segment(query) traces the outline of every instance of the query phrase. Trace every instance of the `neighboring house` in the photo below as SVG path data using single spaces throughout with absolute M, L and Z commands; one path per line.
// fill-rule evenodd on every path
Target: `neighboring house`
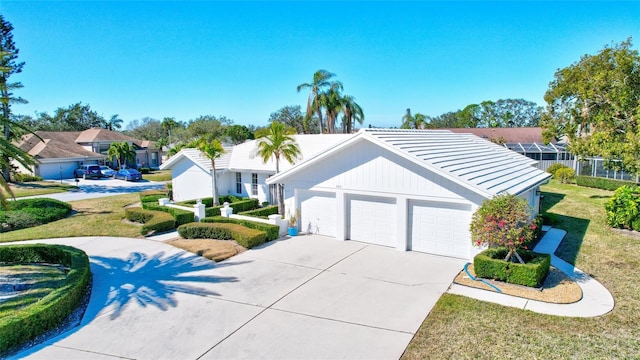
M 275 162 L 272 157 L 266 164 L 256 153 L 257 147 L 257 140 L 252 140 L 232 147 L 225 147 L 226 153 L 220 158 L 216 160 L 217 188 L 220 195 L 233 195 L 256 198 L 261 202 L 275 203 L 276 199 L 275 188 L 266 185 L 266 179 L 275 174 Z M 206 157 L 198 149 L 183 149 L 162 164 L 160 169 L 172 169 L 172 180 L 173 200 L 180 201 L 212 197 L 211 160 Z M 301 156 L 296 163 L 300 162 L 334 146 L 354 136 L 350 134 L 319 134 L 315 135 L 293 135 L 301 151 Z M 280 159 L 280 171 L 287 170 L 293 166 L 284 159 Z
M 515 127 L 513 128 L 458 128 L 442 129 L 451 131 L 455 133 L 469 133 L 503 146 L 511 150 L 538 161 L 537 166 L 540 170 L 545 170 L 551 165 L 555 163 L 561 163 L 570 167 L 574 167 L 574 157 L 566 150 L 566 138 L 561 141 L 554 141 L 548 144 L 544 143 L 542 135 L 542 128 L 538 127 Z
M 120 133 L 98 128 L 93 128 L 84 131 L 64 132 L 41 131 L 35 132 L 42 140 L 32 134 L 25 135 L 15 144 L 20 148 L 34 157 L 38 163 L 31 168 L 27 169 L 19 166 L 19 171 L 41 176 L 44 179 L 73 178 L 75 169 L 84 164 L 104 164 L 109 161 L 106 154 L 111 143 L 125 141 L 131 144 L 136 152 L 136 161 L 130 164 L 131 167 L 139 167 L 143 165 L 153 167 L 159 167 L 160 151 L 153 148 L 152 142 L 135 139 Z
M 466 259 L 471 259 L 477 251 L 471 244 L 469 226 L 472 215 L 485 200 L 503 192 L 515 194 L 527 200 L 533 209 L 539 209 L 539 186 L 548 181 L 550 175 L 534 167 L 536 161 L 470 134 L 459 134 L 443 130 L 415 130 L 363 129 L 348 140 L 330 147 L 325 151 L 267 180 L 267 184 L 284 183 L 286 212 L 300 211 L 299 227 L 301 231 L 392 247 Z

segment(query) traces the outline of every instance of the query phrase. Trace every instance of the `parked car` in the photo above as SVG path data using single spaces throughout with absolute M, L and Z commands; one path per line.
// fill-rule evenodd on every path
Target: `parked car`
M 82 177 L 84 179 L 96 178 L 100 178 L 102 177 L 102 173 L 99 165 L 81 165 L 79 168 L 74 171 L 74 174 L 76 178 Z
M 137 181 L 142 179 L 142 177 L 141 173 L 134 169 L 122 169 L 118 171 L 117 171 L 114 176 L 117 179 L 121 179 L 127 181 Z
M 103 177 L 114 177 L 116 171 L 107 166 L 100 166 L 100 169 L 102 173 Z

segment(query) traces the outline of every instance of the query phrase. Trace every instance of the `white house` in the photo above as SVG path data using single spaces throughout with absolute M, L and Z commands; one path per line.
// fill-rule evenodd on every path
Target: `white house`
M 272 203 L 276 201 L 275 189 L 266 184 L 266 179 L 275 174 L 275 162 L 272 157 L 266 164 L 256 153 L 257 142 L 253 140 L 231 147 L 225 147 L 226 153 L 220 158 L 215 161 L 216 166 L 217 184 L 219 195 L 233 195 L 256 198 L 261 202 L 268 202 Z M 197 149 L 183 149 L 160 166 L 161 169 L 171 169 L 172 175 L 173 198 L 177 201 L 191 200 L 199 198 L 212 197 L 211 161 Z M 302 153 L 296 164 L 355 136 L 351 134 L 318 134 L 314 135 L 293 135 Z M 284 159 L 280 159 L 280 171 L 284 171 L 294 166 Z
M 267 180 L 267 184 L 284 183 L 286 210 L 292 213 L 299 209 L 301 217 L 298 224 L 301 231 L 331 236 L 343 240 L 353 240 L 393 247 L 402 250 L 411 250 L 466 259 L 474 257 L 476 250 L 471 246 L 469 225 L 473 212 L 487 199 L 504 192 L 518 195 L 526 199 L 534 210 L 539 208 L 539 186 L 548 181 L 550 175 L 534 167 L 536 161 L 471 134 L 461 134 L 443 130 L 415 130 L 363 129 L 347 140 L 330 147 L 325 151 Z

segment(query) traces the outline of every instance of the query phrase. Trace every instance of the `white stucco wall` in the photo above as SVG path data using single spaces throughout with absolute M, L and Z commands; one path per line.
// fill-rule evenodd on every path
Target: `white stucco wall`
M 192 200 L 194 199 L 212 197 L 212 192 L 211 177 L 205 170 L 198 166 L 188 159 L 180 159 L 172 168 L 173 200 L 178 201 Z

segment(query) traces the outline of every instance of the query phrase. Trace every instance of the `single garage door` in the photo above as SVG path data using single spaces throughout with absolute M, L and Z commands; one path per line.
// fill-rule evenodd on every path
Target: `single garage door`
M 62 172 L 62 178 L 65 179 L 74 178 L 74 171 L 78 168 L 78 164 L 77 160 L 72 162 L 68 162 L 49 164 L 39 164 L 39 171 L 40 175 L 43 179 L 52 180 L 59 180 Z
M 395 199 L 378 197 L 352 196 L 348 196 L 348 230 L 347 239 L 380 245 L 396 247 L 396 216 L 397 212 Z
M 335 193 L 316 192 L 310 191 L 305 191 L 298 194 L 300 201 L 300 214 L 301 218 L 300 227 L 300 231 L 315 234 L 330 236 L 335 236 L 336 230 L 336 204 Z
M 469 230 L 471 215 L 470 205 L 432 202 L 409 201 L 409 242 L 412 250 L 422 252 L 468 259 L 471 244 Z

